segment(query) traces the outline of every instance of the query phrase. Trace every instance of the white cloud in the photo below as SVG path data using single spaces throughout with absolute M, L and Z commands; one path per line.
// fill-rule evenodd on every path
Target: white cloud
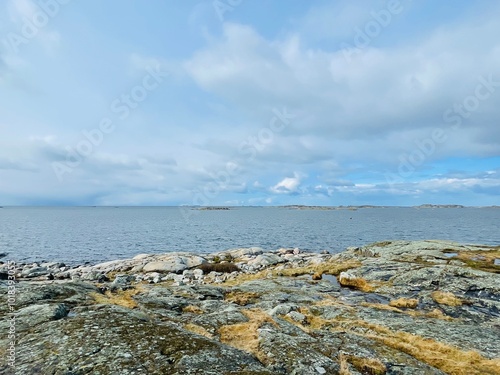
M 380 48 L 368 48 L 348 62 L 342 52 L 308 48 L 295 33 L 278 40 L 266 40 L 250 27 L 236 24 L 225 24 L 223 37 L 197 53 L 185 65 L 188 73 L 200 87 L 227 99 L 248 111 L 264 110 L 277 103 L 283 103 L 292 110 L 306 114 L 301 121 L 297 121 L 288 129 L 288 134 L 327 137 L 333 142 L 337 140 L 369 140 L 377 154 L 393 154 L 395 148 L 411 151 L 418 134 L 426 136 L 426 132 L 438 126 L 450 126 L 442 121 L 444 112 L 474 93 L 480 75 L 486 77 L 491 74 L 500 82 L 500 42 L 493 36 L 500 34 L 500 25 L 493 19 L 479 26 L 466 23 L 438 30 L 415 45 Z M 480 150 L 483 143 L 479 137 L 483 134 L 490 135 L 496 126 L 480 117 L 498 118 L 500 111 L 494 104 L 500 94 L 497 89 L 488 101 L 481 102 L 480 111 L 465 119 L 479 136 L 470 137 L 461 134 L 462 148 L 474 155 Z M 441 145 L 438 157 L 455 153 L 455 146 L 451 142 Z M 481 40 L 482 49 L 478 51 L 474 43 L 460 43 L 465 40 Z M 500 133 L 496 132 L 497 142 L 496 152 L 500 152 Z M 366 157 L 367 148 L 363 147 L 359 152 Z M 482 57 L 472 59 L 472 55 Z
M 279 194 L 286 194 L 297 193 L 301 182 L 301 178 L 297 172 L 294 172 L 294 176 L 292 177 L 286 177 L 275 185 L 270 188 L 271 192 Z

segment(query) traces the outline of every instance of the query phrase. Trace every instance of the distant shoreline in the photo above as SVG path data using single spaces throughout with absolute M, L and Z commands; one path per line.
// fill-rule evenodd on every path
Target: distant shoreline
M 212 206 L 168 205 L 158 205 L 154 206 L 146 205 L 126 205 L 122 206 L 110 205 L 6 205 L 0 206 L 0 209 L 11 208 L 115 208 L 175 208 L 180 209 L 213 210 L 227 210 L 243 208 L 274 208 L 295 209 L 299 210 L 303 209 L 330 210 L 342 210 L 365 209 L 373 209 L 408 208 L 424 209 L 447 208 L 476 208 L 480 209 L 487 208 L 494 208 L 499 209 L 500 205 L 476 206 L 470 206 L 454 204 L 423 204 L 415 206 L 402 206 L 380 205 L 341 205 L 337 206 L 315 205 L 300 205 L 295 205 L 260 206 L 238 205 L 240 206 L 233 206 L 229 205 L 223 206 L 216 205 Z

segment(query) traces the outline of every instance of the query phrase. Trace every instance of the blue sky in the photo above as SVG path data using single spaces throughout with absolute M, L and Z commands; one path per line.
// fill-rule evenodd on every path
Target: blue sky
M 286 204 L 355 205 L 361 204 L 404 205 L 433 204 L 500 205 L 500 197 L 500 4 L 495 1 L 360 1 L 238 0 L 194 1 L 6 0 L 0 6 L 0 205 L 279 205 Z

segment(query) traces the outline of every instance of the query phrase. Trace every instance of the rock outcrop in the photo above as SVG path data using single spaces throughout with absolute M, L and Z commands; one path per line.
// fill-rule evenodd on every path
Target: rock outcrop
M 14 312 L 10 312 L 7 292 L 8 280 L 1 280 L 0 331 L 9 332 L 12 314 L 16 317 L 15 370 L 4 361 L 0 365 L 1 374 L 215 374 L 293 374 L 297 375 L 340 374 L 500 374 L 500 267 L 495 263 L 500 257 L 500 248 L 439 241 L 386 241 L 359 248 L 350 248 L 339 254 L 302 253 L 299 249 L 264 250 L 259 248 L 235 249 L 208 255 L 177 253 L 154 255 L 142 254 L 130 259 L 72 268 L 59 263 L 17 265 Z M 0 353 L 5 359 L 10 342 L 6 334 L 0 337 Z M 8 274 L 7 265 L 0 265 L 0 273 Z

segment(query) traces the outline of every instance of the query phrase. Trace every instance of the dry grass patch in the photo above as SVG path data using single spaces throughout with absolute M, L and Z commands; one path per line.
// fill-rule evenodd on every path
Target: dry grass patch
M 183 313 L 190 313 L 199 314 L 203 314 L 205 311 L 199 307 L 194 305 L 188 305 L 183 308 Z
M 418 300 L 416 299 L 398 298 L 400 299 L 392 300 L 389 302 L 389 306 L 390 306 L 398 308 L 408 308 L 415 309 L 418 305 Z
M 437 368 L 451 375 L 491 375 L 500 374 L 500 359 L 495 359 L 491 360 L 484 357 L 475 351 L 464 351 L 459 348 L 427 338 L 401 331 L 392 331 L 385 327 L 360 320 L 353 321 L 339 322 L 339 328 L 343 330 L 347 329 L 351 329 L 351 333 L 360 335 L 357 329 L 360 327 L 368 328 L 372 333 L 362 334 L 364 336 L 382 343 L 389 347 L 399 350 L 412 356 L 419 360 Z
M 341 301 L 334 297 L 329 295 L 323 295 L 324 297 L 323 299 L 317 302 L 313 303 L 314 306 L 320 306 L 318 307 L 325 306 L 340 306 L 349 310 L 354 311 L 356 310 L 356 308 L 342 301 Z
M 96 303 L 101 304 L 110 304 L 117 305 L 133 309 L 137 307 L 137 302 L 133 298 L 133 296 L 141 292 L 141 288 L 137 287 L 133 289 L 128 289 L 124 291 L 120 291 L 113 293 L 109 290 L 102 294 L 94 292 L 90 293 L 90 296 L 94 299 Z
M 225 282 L 226 285 L 231 286 L 239 285 L 245 282 L 268 278 L 281 277 L 295 277 L 305 275 L 311 275 L 316 273 L 329 274 L 336 276 L 340 274 L 341 272 L 360 267 L 362 263 L 356 260 L 351 260 L 340 262 L 334 260 L 330 260 L 323 263 L 301 267 L 283 269 L 278 271 L 272 270 L 265 270 L 252 274 L 241 274 L 234 278 Z
M 380 342 L 387 346 L 410 355 L 421 361 L 437 368 L 451 375 L 500 375 L 500 359 L 487 359 L 475 351 L 465 351 L 453 346 L 431 339 L 401 331 L 392 331 L 385 327 L 360 320 L 347 319 L 343 317 L 327 320 L 313 315 L 303 308 L 299 311 L 306 316 L 308 326 L 306 327 L 299 323 L 288 320 L 306 332 L 316 329 L 325 329 L 329 328 L 336 331 L 345 331 Z M 367 329 L 366 333 L 359 333 L 361 328 Z M 346 363 L 345 371 L 349 371 Z
M 305 322 L 301 323 L 294 320 L 290 317 L 285 315 L 280 315 L 280 318 L 298 327 L 307 333 L 311 333 L 311 331 L 323 329 L 334 326 L 336 326 L 341 318 L 333 319 L 325 319 L 320 316 L 313 314 L 308 308 L 304 307 L 300 307 L 297 311 L 305 316 Z
M 226 262 L 224 263 L 206 263 L 196 267 L 202 270 L 204 274 L 207 274 L 211 272 L 230 273 L 237 271 L 240 271 L 239 267 L 233 263 Z
M 212 339 L 215 337 L 203 327 L 192 323 L 186 323 L 188 324 L 184 324 L 184 328 L 196 334 Z
M 241 312 L 249 318 L 248 322 L 223 326 L 219 328 L 220 341 L 223 343 L 241 350 L 251 353 L 257 357 L 262 362 L 267 360 L 266 356 L 259 348 L 259 335 L 257 330 L 263 326 L 266 322 L 277 326 L 277 323 L 266 313 L 260 309 L 248 309 Z
M 454 321 L 455 319 L 445 314 L 439 309 L 434 309 L 431 311 L 406 310 L 400 310 L 399 308 L 388 305 L 383 304 L 371 303 L 367 303 L 365 302 L 360 304 L 362 306 L 379 309 L 380 310 L 390 311 L 398 313 L 402 313 L 410 316 L 416 318 L 428 318 L 439 319 L 449 321 Z
M 344 354 L 340 354 L 339 358 L 339 362 L 340 366 L 339 375 L 352 375 L 352 374 L 349 369 L 349 366 L 347 360 L 347 356 Z
M 294 268 L 281 270 L 278 273 L 284 276 L 298 276 L 306 274 L 328 274 L 336 276 L 343 272 L 351 269 L 361 267 L 361 262 L 354 260 L 350 260 L 341 262 L 334 260 L 330 260 L 323 263 L 316 264 L 303 267 Z
M 500 273 L 500 266 L 494 264 L 495 259 L 500 259 L 500 251 L 498 247 L 489 250 L 465 251 L 460 251 L 452 249 L 446 249 L 442 252 L 447 253 L 457 253 L 457 256 L 450 259 L 456 259 L 460 260 L 465 263 L 468 267 L 479 270 L 487 272 L 496 273 Z
M 234 291 L 226 294 L 225 299 L 226 301 L 235 303 L 241 306 L 245 306 L 251 303 L 255 303 L 260 296 L 260 294 L 259 293 L 251 292 L 240 292 Z
M 431 339 L 401 331 L 393 331 L 383 326 L 360 320 L 347 319 L 343 317 L 329 320 L 314 316 L 305 309 L 299 311 L 306 316 L 309 327 L 305 327 L 295 321 L 294 324 L 307 332 L 311 329 L 324 329 L 329 328 L 335 331 L 345 331 L 377 341 L 387 346 L 410 355 L 421 361 L 439 369 L 450 375 L 500 375 L 500 359 L 487 359 L 475 351 L 465 351 L 453 346 Z M 343 367 L 341 358 L 341 368 L 345 368 L 343 374 L 349 374 L 347 363 L 348 357 L 346 357 L 346 363 Z M 365 333 L 360 333 L 360 328 L 366 329 Z M 358 366 L 362 366 L 362 362 L 358 362 Z
M 363 374 L 370 375 L 382 375 L 386 374 L 387 370 L 386 366 L 378 359 L 374 358 L 369 358 L 359 357 L 352 355 L 347 355 L 347 361 L 353 365 L 357 370 Z
M 432 299 L 436 302 L 436 303 L 449 306 L 460 306 L 463 304 L 463 300 L 457 297 L 452 293 L 450 292 L 436 291 L 431 294 Z

